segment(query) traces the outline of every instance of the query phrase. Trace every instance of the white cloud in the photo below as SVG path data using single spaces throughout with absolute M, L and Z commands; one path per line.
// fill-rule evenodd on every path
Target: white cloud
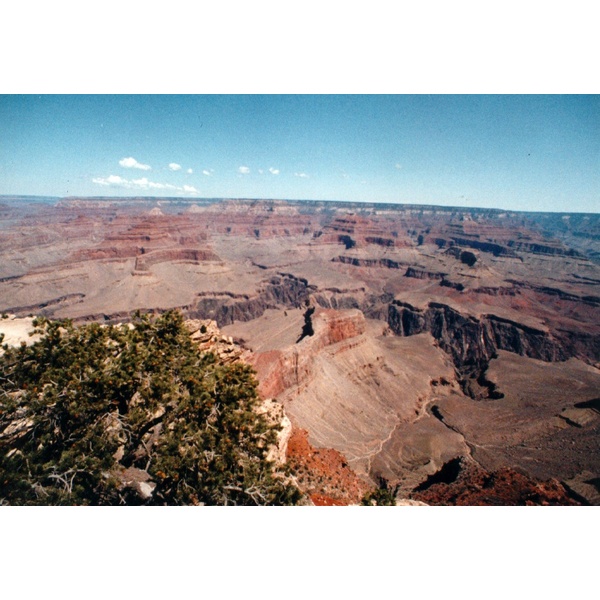
M 210 170 L 205 169 L 201 172 L 206 176 L 211 176 L 213 171 L 212 169 Z
M 249 174 L 251 169 L 246 166 L 240 166 L 238 169 L 239 173 L 244 174 Z
M 304 178 L 308 178 L 309 177 L 306 173 L 302 172 L 295 172 L 294 175 L 298 177 Z
M 173 185 L 149 181 L 147 178 L 140 178 L 142 179 L 133 180 L 129 182 L 132 187 L 144 189 L 168 189 L 177 190 L 181 189 Z
M 119 160 L 119 165 L 126 168 L 134 168 L 144 170 L 149 170 L 152 168 L 148 165 L 140 163 L 132 157 L 127 157 Z
M 276 169 L 272 167 L 270 167 L 269 170 L 270 173 L 274 175 L 278 175 L 280 173 L 279 169 Z
M 139 190 L 167 190 L 183 192 L 197 192 L 197 190 L 191 186 L 180 187 L 167 183 L 154 182 L 149 180 L 145 177 L 137 179 L 128 180 L 116 175 L 109 175 L 108 177 L 102 178 L 93 178 L 92 182 L 100 185 Z
M 395 168 L 399 170 L 402 169 L 402 165 L 400 163 L 396 163 L 395 166 Z
M 146 188 L 151 187 L 151 182 L 146 177 L 134 180 L 126 183 L 132 184 L 130 185 L 142 188 Z
M 130 182 L 117 175 L 111 175 L 105 178 L 94 178 L 92 181 L 95 183 L 102 185 L 122 185 L 124 186 Z
M 194 186 L 184 185 L 183 187 L 183 191 L 187 193 L 198 193 L 198 191 Z
M 188 168 L 187 171 L 188 174 L 193 174 L 193 170 L 192 168 Z
M 170 163 L 168 166 L 170 170 L 174 171 L 178 171 L 182 169 L 181 165 L 180 165 L 176 163 Z

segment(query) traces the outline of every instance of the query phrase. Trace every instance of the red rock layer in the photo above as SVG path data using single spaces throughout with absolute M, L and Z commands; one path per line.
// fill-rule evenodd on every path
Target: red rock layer
M 556 480 L 539 481 L 509 468 L 503 468 L 490 473 L 473 463 L 463 464 L 456 480 L 449 483 L 435 483 L 421 491 L 413 492 L 411 498 L 432 505 L 483 506 L 559 506 L 580 505 L 579 502 L 570 497 L 566 489 Z
M 343 455 L 336 450 L 315 448 L 308 442 L 308 435 L 306 431 L 301 429 L 294 429 L 287 447 L 287 459 L 288 463 L 295 473 L 301 490 L 308 495 L 313 503 L 318 506 L 325 506 L 359 504 L 364 495 L 371 490 L 373 486 L 360 479 L 348 465 Z
M 366 218 L 353 215 L 347 215 L 343 217 L 337 217 L 329 224 L 324 226 L 321 232 L 316 235 L 319 243 L 337 244 L 342 243 L 348 248 L 355 247 L 363 248 L 369 245 L 376 245 L 389 248 L 411 247 L 413 244 L 400 229 L 397 222 L 375 217 Z

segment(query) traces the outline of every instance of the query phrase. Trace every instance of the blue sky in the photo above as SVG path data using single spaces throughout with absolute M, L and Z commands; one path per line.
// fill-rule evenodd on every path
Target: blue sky
M 316 199 L 493 207 L 505 209 L 597 212 L 600 207 L 600 96 L 480 95 L 131 95 L 0 95 L 0 194 L 24 194 L 62 196 L 160 196 Z

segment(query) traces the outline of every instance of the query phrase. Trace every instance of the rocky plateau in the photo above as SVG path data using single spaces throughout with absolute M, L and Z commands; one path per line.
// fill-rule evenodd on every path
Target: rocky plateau
M 109 323 L 126 321 L 137 310 L 156 312 L 178 307 L 189 319 L 213 321 L 224 341 L 221 352 L 254 365 L 262 395 L 283 407 L 291 423 L 286 456 L 301 472 L 302 483 L 314 504 L 355 504 L 365 492 L 384 482 L 402 499 L 431 504 L 600 504 L 600 215 L 532 213 L 482 209 L 306 201 L 65 198 L 42 202 L 0 197 L 0 312 L 14 316 L 3 324 L 32 315 Z

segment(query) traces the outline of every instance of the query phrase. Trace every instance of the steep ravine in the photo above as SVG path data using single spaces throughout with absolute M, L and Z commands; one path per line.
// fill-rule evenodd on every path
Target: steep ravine
M 493 398 L 499 393 L 484 375 L 490 360 L 497 355 L 498 349 L 547 362 L 563 361 L 575 356 L 584 360 L 596 362 L 600 359 L 600 351 L 598 340 L 592 337 L 577 337 L 577 343 L 571 342 L 567 331 L 561 340 L 548 332 L 490 314 L 482 315 L 480 319 L 462 314 L 447 305 L 431 302 L 423 311 L 397 299 L 388 305 L 387 321 L 394 334 L 401 336 L 409 336 L 425 332 L 431 333 L 442 349 L 452 357 L 464 392 L 474 398 Z

